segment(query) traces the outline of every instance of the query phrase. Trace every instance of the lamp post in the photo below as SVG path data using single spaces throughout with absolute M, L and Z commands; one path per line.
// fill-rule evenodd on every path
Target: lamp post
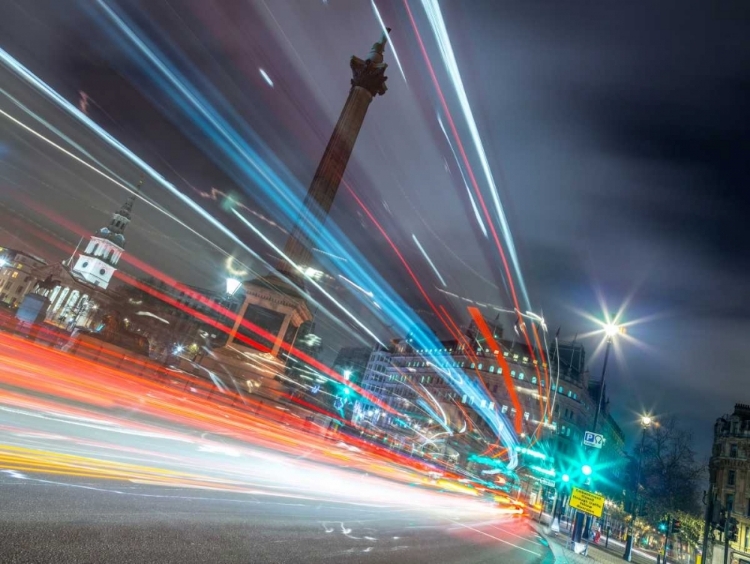
M 643 455 L 645 443 L 646 433 L 647 429 L 652 425 L 653 420 L 650 416 L 646 415 L 641 417 L 640 421 L 642 428 L 642 437 L 640 447 L 640 452 L 637 472 L 636 477 L 634 502 L 631 513 L 632 518 L 629 524 L 624 556 L 623 554 L 623 559 L 630 562 L 632 558 L 633 531 L 638 512 L 639 485 L 641 476 Z
M 613 340 L 616 335 L 625 333 L 625 328 L 612 323 L 605 324 L 604 330 L 606 335 L 606 347 L 602 371 L 601 380 L 597 404 L 597 407 L 593 424 L 592 432 L 596 433 L 597 426 L 604 394 L 605 378 L 608 359 Z

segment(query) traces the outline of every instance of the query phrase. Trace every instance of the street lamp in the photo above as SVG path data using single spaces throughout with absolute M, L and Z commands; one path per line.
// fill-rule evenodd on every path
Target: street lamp
M 609 322 L 604 325 L 604 330 L 606 337 L 606 347 L 602 371 L 597 407 L 593 424 L 592 432 L 596 433 L 597 426 L 604 394 L 605 377 L 609 354 L 614 337 L 619 334 L 625 334 L 626 331 L 624 327 L 612 322 Z
M 625 550 L 623 559 L 630 562 L 632 558 L 633 530 L 637 516 L 638 509 L 639 485 L 641 476 L 643 455 L 647 430 L 654 422 L 652 417 L 648 415 L 643 415 L 640 419 L 640 423 L 642 427 L 642 435 L 640 447 L 640 452 L 638 466 L 636 477 L 634 502 L 631 513 L 632 518 L 629 524 Z
M 240 281 L 234 278 L 226 278 L 226 292 L 228 296 L 233 296 L 242 284 Z

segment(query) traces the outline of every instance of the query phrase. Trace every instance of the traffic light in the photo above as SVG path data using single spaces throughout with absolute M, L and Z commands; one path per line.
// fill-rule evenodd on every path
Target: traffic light
M 736 542 L 738 539 L 738 523 L 735 517 L 730 517 L 729 520 L 727 533 L 728 539 L 732 542 Z
M 665 533 L 667 533 L 668 529 L 668 521 L 664 520 L 663 520 L 658 523 L 657 527 L 660 532 L 664 534 Z
M 725 529 L 726 525 L 726 515 L 725 511 L 722 510 L 720 513 L 718 523 L 718 527 L 717 527 L 722 533 Z
M 588 464 L 584 464 L 581 468 L 581 473 L 585 476 L 589 476 L 591 475 L 593 471 L 592 467 Z
M 679 533 L 681 529 L 681 521 L 677 519 L 673 519 L 672 522 L 672 532 L 675 534 Z
M 570 481 L 570 476 L 566 473 L 564 474 L 563 474 L 561 478 L 562 482 L 567 483 Z

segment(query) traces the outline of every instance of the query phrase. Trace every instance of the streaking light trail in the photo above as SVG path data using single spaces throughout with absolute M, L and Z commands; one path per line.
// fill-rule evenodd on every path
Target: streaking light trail
M 262 77 L 269 86 L 274 87 L 274 84 L 270 77 L 264 69 L 260 68 L 259 71 Z
M 443 61 L 450 76 L 477 152 L 479 156 L 486 179 L 489 186 L 497 214 L 500 222 L 506 245 L 512 261 L 520 290 L 525 301 L 526 309 L 530 309 L 530 303 L 509 225 L 500 201 L 496 185 L 472 111 L 442 14 L 437 0 L 422 0 L 422 4 L 438 43 Z
M 473 210 L 478 223 L 485 237 L 489 237 L 487 231 L 468 183 L 464 173 L 460 162 L 442 122 L 442 120 L 438 113 L 437 118 L 438 122 L 456 162 Z
M 371 5 L 382 30 L 389 38 L 389 44 L 390 50 L 395 60 L 405 82 L 406 84 L 407 80 L 403 68 L 397 54 L 394 44 L 387 27 L 384 22 L 377 7 L 374 0 L 371 0 Z
M 443 286 L 446 287 L 447 285 L 437 268 L 420 243 L 417 238 L 416 235 L 412 234 L 412 237 L 415 243 L 426 260 L 431 267 Z

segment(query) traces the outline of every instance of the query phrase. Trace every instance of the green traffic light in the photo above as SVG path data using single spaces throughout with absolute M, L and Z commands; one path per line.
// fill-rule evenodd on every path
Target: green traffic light
M 582 466 L 581 470 L 582 474 L 586 476 L 590 476 L 591 475 L 593 471 L 591 466 L 587 464 Z
M 570 479 L 570 476 L 567 474 L 563 474 L 562 477 L 562 481 L 568 483 Z

